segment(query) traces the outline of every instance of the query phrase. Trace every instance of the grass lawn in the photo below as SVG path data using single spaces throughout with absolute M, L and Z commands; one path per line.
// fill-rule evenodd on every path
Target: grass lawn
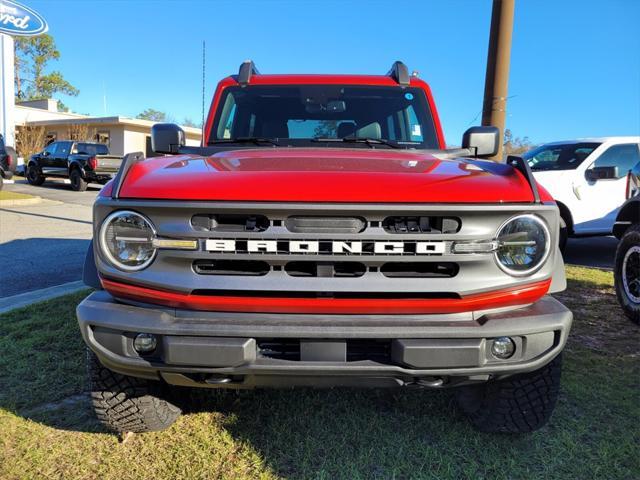
M 85 381 L 83 347 L 74 316 L 74 307 L 84 294 L 68 296 L 0 316 L 0 479 L 9 478 L 219 478 L 240 479 L 269 478 L 360 479 L 422 478 L 445 479 L 636 479 L 640 478 L 640 329 L 625 319 L 614 298 L 611 273 L 569 266 L 569 289 L 559 296 L 576 314 L 574 329 L 566 351 L 561 397 L 550 425 L 532 435 L 514 436 L 488 435 L 475 432 L 456 409 L 449 392 L 426 392 L 414 390 L 310 390 L 260 391 L 198 396 L 190 411 L 166 432 L 136 435 L 124 442 L 96 424 L 83 391 Z
M 0 190 L 0 201 L 5 200 L 17 200 L 30 199 L 35 198 L 31 195 L 29 195 L 10 191 L 4 190 Z

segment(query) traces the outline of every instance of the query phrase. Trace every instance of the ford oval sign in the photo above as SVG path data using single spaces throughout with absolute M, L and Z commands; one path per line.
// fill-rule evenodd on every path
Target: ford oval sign
M 35 36 L 44 33 L 48 30 L 48 26 L 45 20 L 36 12 L 30 8 L 10 0 L 0 0 L 0 33 L 4 33 L 13 36 Z

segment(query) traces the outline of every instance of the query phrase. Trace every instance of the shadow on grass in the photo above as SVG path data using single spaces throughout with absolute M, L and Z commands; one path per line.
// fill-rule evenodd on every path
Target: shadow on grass
M 516 436 L 486 435 L 474 431 L 454 405 L 451 391 L 333 389 L 265 390 L 233 392 L 178 390 L 185 414 L 170 430 L 145 437 L 157 442 L 140 448 L 158 448 L 166 458 L 195 452 L 204 455 L 219 455 L 232 463 L 236 450 L 248 445 L 275 475 L 288 478 L 640 478 L 640 465 L 637 453 L 640 419 L 637 397 L 640 387 L 639 359 L 605 356 L 577 346 L 566 354 L 561 397 L 550 425 L 533 434 Z M 84 349 L 75 321 L 74 307 L 85 294 L 81 293 L 0 316 L 0 407 L 36 422 L 62 430 L 84 432 L 105 432 L 94 419 L 85 390 Z M 208 438 L 223 438 L 224 449 L 210 450 Z M 122 455 L 117 450 L 108 455 Z

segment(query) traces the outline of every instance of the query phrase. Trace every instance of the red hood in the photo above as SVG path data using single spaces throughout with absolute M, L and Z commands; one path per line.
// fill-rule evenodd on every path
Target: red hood
M 261 148 L 226 151 L 207 157 L 188 155 L 151 158 L 135 164 L 127 175 L 120 192 L 122 198 L 234 201 L 400 203 L 476 203 L 531 202 L 533 198 L 529 185 L 520 173 L 505 165 L 467 160 L 439 160 L 429 154 L 395 150 L 312 148 Z

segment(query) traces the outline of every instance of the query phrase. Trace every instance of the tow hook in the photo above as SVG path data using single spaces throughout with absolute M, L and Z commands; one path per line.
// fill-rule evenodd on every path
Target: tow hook
M 434 388 L 443 386 L 445 382 L 444 378 L 438 377 L 434 377 L 430 378 L 416 378 L 413 383 L 413 385 L 424 387 Z
M 211 376 L 207 378 L 206 377 L 205 383 L 210 384 L 225 384 L 230 383 L 233 381 L 231 377 L 225 376 Z

